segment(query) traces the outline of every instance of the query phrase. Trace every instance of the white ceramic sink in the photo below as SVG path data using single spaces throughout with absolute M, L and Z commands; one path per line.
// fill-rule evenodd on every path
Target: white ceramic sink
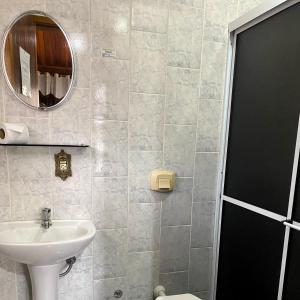
M 18 222 L 8 222 L 0 223 L 0 253 L 15 261 L 22 263 L 27 264 L 31 276 L 33 300 L 57 300 L 57 282 L 65 260 L 74 256 L 78 256 L 92 241 L 96 232 L 95 226 L 89 221 L 53 221 L 53 225 L 47 229 L 42 228 L 41 222 L 33 221 L 22 221 Z
M 21 221 L 19 222 L 8 222 L 0 223 L 0 252 L 15 261 L 31 265 L 43 265 L 56 264 L 81 253 L 91 242 L 95 235 L 95 226 L 89 221 L 53 221 L 53 225 L 48 229 L 41 228 L 40 222 L 30 221 Z

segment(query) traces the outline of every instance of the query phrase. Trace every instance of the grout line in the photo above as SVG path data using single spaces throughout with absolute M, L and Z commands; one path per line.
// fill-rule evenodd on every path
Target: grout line
M 165 123 L 166 126 L 171 126 L 186 127 L 193 127 L 197 126 L 196 122 L 195 124 L 181 124 L 169 123 Z
M 111 231 L 118 231 L 122 230 L 127 229 L 127 227 L 123 227 L 111 228 L 98 228 L 95 226 L 96 227 L 96 231 L 98 232 Z
M 92 175 L 93 178 L 102 178 L 100 179 L 104 178 L 115 179 L 113 178 L 118 179 L 123 179 L 121 178 L 125 179 L 129 177 L 127 176 L 102 176 Z
M 219 154 L 219 151 L 208 152 L 202 151 L 196 151 L 197 154 Z
M 150 93 L 144 92 L 130 91 L 131 94 L 141 95 L 145 95 L 160 96 L 164 96 L 164 94 L 160 93 Z
M 168 272 L 160 272 L 160 274 L 165 275 L 171 274 L 186 273 L 188 272 L 188 268 L 187 270 L 174 271 Z
M 115 122 L 124 123 L 128 123 L 128 120 L 124 120 L 108 119 L 99 119 L 101 120 L 95 119 L 94 117 L 90 119 L 94 122 L 100 122 L 98 123 L 103 122 Z
M 165 164 L 165 153 L 166 133 L 166 117 L 167 97 L 166 91 L 167 89 L 167 70 L 168 72 L 167 65 L 168 57 L 169 37 L 169 31 L 170 11 L 170 4 L 168 3 L 167 21 L 166 40 L 166 47 L 164 55 L 165 55 L 164 66 L 165 76 L 164 93 L 164 97 L 163 118 L 163 125 L 162 132 L 163 130 L 162 149 L 162 168 L 164 168 Z M 162 222 L 163 204 L 163 200 L 161 197 L 160 202 L 160 227 L 159 248 L 159 267 L 158 274 L 159 272 L 158 284 L 160 284 L 160 276 L 161 256 L 161 252 L 162 232 Z
M 119 276 L 115 277 L 107 277 L 93 280 L 96 282 L 104 281 L 114 279 L 114 280 L 117 279 L 126 279 L 126 276 Z
M 142 150 L 144 151 L 134 150 L 129 150 L 129 153 L 133 154 L 134 153 L 146 153 L 159 154 L 163 155 L 163 151 L 151 151 L 153 150 L 146 151 Z M 149 174 L 143 175 L 141 175 L 135 174 L 136 177 L 145 177 L 149 176 Z
M 162 225 L 162 227 L 167 228 L 172 227 L 170 228 L 175 228 L 179 227 L 177 228 L 184 227 L 191 227 L 191 224 L 183 224 L 179 225 Z
M 197 249 L 195 250 L 200 249 L 211 249 L 214 247 L 212 246 L 204 246 L 202 247 L 193 247 L 190 249 Z
M 187 277 L 188 275 L 188 292 L 190 289 L 190 277 L 191 259 L 192 239 L 193 217 L 194 202 L 195 188 L 195 181 L 196 163 L 197 151 L 198 133 L 199 121 L 200 105 L 200 101 L 198 101 L 197 104 L 197 116 L 195 142 L 194 155 L 193 174 L 193 178 L 192 197 L 192 201 L 190 215 L 191 218 L 189 248 L 189 256 L 188 269 L 189 271 Z M 199 78 L 198 87 L 198 95 L 200 99 L 201 78 L 203 68 L 202 59 L 203 59 L 204 37 L 205 24 L 206 16 L 206 2 L 205 0 L 202 12 L 203 19 L 202 20 L 202 41 L 201 45 L 200 66 Z
M 10 205 L 9 209 L 10 213 L 9 220 L 12 221 L 12 212 L 13 206 L 12 206 L 11 187 L 10 172 L 8 154 L 8 148 L 4 149 L 4 150 L 6 162 L 7 180 L 7 184 L 9 201 L 9 205 Z M 1 90 L 2 101 L 3 115 L 3 120 L 7 119 L 6 118 L 6 106 L 5 108 L 6 98 L 4 101 L 4 89 L 3 84 L 4 84 L 3 80 L 5 80 L 2 75 Z M 13 262 L 14 268 L 14 278 L 15 282 L 14 286 L 16 294 L 16 297 L 18 297 L 18 293 L 17 274 L 17 263 L 15 262 Z
M 200 71 L 201 67 L 201 65 L 199 68 L 185 67 L 175 66 L 171 65 L 167 65 L 167 68 L 169 68 L 181 70 L 185 70 L 196 71 Z
M 132 82 L 131 74 L 132 66 L 132 1 L 130 0 L 129 7 L 129 31 L 128 35 L 129 41 L 129 58 L 128 63 L 129 67 L 128 72 L 128 106 L 127 121 L 128 119 L 127 126 L 127 228 L 126 251 L 126 273 L 125 271 L 126 279 L 125 278 L 126 286 L 126 296 L 129 297 L 129 288 L 128 267 L 129 245 L 129 229 L 130 207 L 130 177 L 131 179 L 130 172 L 130 126 L 131 122 L 130 118 L 131 114 L 131 93 L 130 93 Z
M 93 101 L 91 84 L 92 80 L 92 39 L 91 25 L 92 19 L 92 2 L 93 1 L 89 0 L 89 45 L 88 52 L 90 53 L 89 60 L 89 86 L 88 84 L 89 92 L 89 138 L 91 146 L 93 145 L 93 128 L 94 124 L 92 116 L 93 116 L 92 111 L 92 105 Z M 94 214 L 94 192 L 93 194 L 94 188 L 93 190 L 94 184 L 94 176 L 93 178 L 94 173 L 93 162 L 92 163 L 93 157 L 93 150 L 92 148 L 90 152 L 89 150 L 90 173 L 90 181 L 91 203 L 91 211 L 90 218 L 95 225 Z M 92 299 L 96 298 L 95 297 L 94 292 L 95 294 L 94 283 L 95 273 L 94 252 L 95 240 L 93 240 L 91 244 L 92 264 Z M 97 228 L 96 230 L 96 235 L 97 233 Z
M 131 30 L 134 31 L 138 32 L 149 33 L 161 35 L 167 35 L 167 31 L 165 32 L 152 31 L 148 29 L 143 29 L 135 28 L 132 26 Z

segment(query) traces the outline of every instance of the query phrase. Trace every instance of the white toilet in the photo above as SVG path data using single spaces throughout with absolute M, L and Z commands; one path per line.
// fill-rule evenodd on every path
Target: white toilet
M 157 300 L 201 300 L 201 299 L 191 294 L 183 294 L 168 296 L 166 294 L 166 290 L 164 286 L 156 286 L 154 290 L 154 298 Z

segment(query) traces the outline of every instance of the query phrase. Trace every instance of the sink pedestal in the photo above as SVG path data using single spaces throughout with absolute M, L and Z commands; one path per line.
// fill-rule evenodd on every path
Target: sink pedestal
M 33 300 L 58 300 L 58 293 L 57 284 L 58 286 L 59 273 L 61 269 L 61 264 L 56 264 L 54 265 L 36 266 L 28 265 L 28 267 L 31 279 L 32 287 L 32 294 Z

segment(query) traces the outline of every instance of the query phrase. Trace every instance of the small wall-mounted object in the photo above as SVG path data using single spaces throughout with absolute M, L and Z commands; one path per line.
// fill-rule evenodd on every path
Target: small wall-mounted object
M 171 171 L 167 170 L 155 170 L 151 172 L 150 181 L 150 186 L 151 190 L 159 192 L 168 192 L 172 191 L 175 185 L 175 173 Z
M 66 153 L 64 150 L 61 150 L 61 152 L 57 154 L 53 155 L 55 156 L 55 176 L 60 177 L 64 182 L 68 177 L 72 176 L 71 163 L 71 155 Z
M 116 50 L 114 49 L 109 49 L 105 48 L 107 49 L 102 49 L 102 57 L 107 58 L 116 58 Z

